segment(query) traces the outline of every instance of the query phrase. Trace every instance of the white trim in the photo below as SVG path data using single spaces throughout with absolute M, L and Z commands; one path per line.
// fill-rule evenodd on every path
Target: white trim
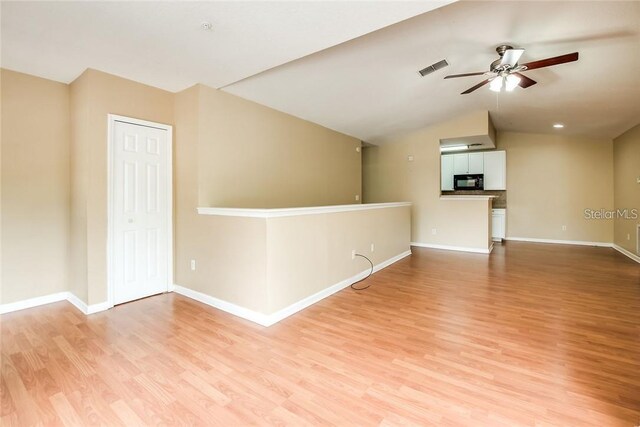
M 75 307 L 86 315 L 88 312 L 88 308 L 87 304 L 75 295 L 69 292 L 67 298 L 66 298 L 68 302 L 75 306 Z
M 242 217 L 265 218 L 283 217 L 305 215 L 321 214 L 376 209 L 411 206 L 412 202 L 394 202 L 390 203 L 355 204 L 347 205 L 320 206 L 306 207 L 285 208 L 265 209 L 237 208 L 209 207 L 197 207 L 198 214 L 203 215 L 233 216 Z
M 465 247 L 445 245 L 425 243 L 415 242 L 410 243 L 411 246 L 428 248 L 455 251 L 466 252 L 487 254 L 491 253 L 493 248 L 493 244 L 488 248 L 481 248 Z
M 178 285 L 174 285 L 174 292 L 175 292 L 198 301 L 231 314 L 245 319 L 266 327 L 270 326 L 327 297 L 347 287 L 370 274 L 368 269 L 351 277 L 322 290 L 269 315 L 257 312 L 217 298 Z M 411 251 L 408 250 L 400 254 L 378 264 L 374 266 L 374 273 L 394 263 L 407 256 L 411 255 Z
M 28 299 L 0 305 L 0 314 L 3 314 L 21 310 L 39 306 L 56 302 L 62 301 L 67 299 L 68 292 L 61 292 L 52 294 Z
M 639 263 L 640 263 L 640 256 L 636 255 L 622 247 L 616 244 L 613 244 L 613 249 L 614 249 L 619 252 L 633 260 Z
M 113 206 L 114 197 L 113 188 L 114 148 L 112 142 L 114 131 L 115 122 L 122 122 L 164 130 L 167 132 L 167 186 L 166 190 L 167 204 L 167 279 L 166 290 L 171 292 L 173 284 L 173 174 L 173 160 L 172 156 L 173 150 L 173 126 L 134 118 L 111 114 L 107 114 L 107 122 L 107 148 L 108 152 L 107 209 L 108 218 L 107 229 L 107 289 L 108 297 L 107 302 L 87 307 L 87 314 L 107 309 L 114 306 L 114 284 L 111 277 L 113 269 L 113 243 L 114 239 L 112 226 L 114 217 Z
M 573 245 L 589 246 L 604 247 L 613 247 L 613 243 L 599 242 L 580 241 L 570 240 L 565 240 L 543 239 L 535 238 L 513 237 L 506 237 L 505 240 L 510 241 L 516 241 L 538 243 L 560 244 Z
M 0 314 L 3 314 L 39 306 L 61 301 L 67 301 L 73 305 L 84 314 L 87 315 L 107 310 L 111 307 L 107 301 L 101 303 L 88 306 L 86 303 L 70 292 L 61 292 L 57 293 L 29 299 L 0 305 Z
M 174 284 L 174 292 L 221 310 L 231 314 L 264 326 L 269 326 L 273 323 L 269 323 L 269 316 L 246 308 L 208 295 L 197 291 Z
M 274 313 L 268 317 L 271 322 L 269 326 L 278 322 L 308 307 L 364 278 L 369 274 L 370 269 L 367 269 L 353 276 L 320 291 Z M 411 249 L 378 264 L 374 266 L 373 273 L 377 272 L 402 259 L 411 255 Z

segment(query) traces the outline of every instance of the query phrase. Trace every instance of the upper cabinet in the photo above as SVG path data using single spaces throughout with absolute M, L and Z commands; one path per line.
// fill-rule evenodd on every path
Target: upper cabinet
M 460 153 L 441 156 L 441 187 L 442 191 L 453 191 L 453 175 L 466 174 L 484 174 L 484 190 L 506 190 L 506 151 L 486 151 L 484 152 Z
M 451 155 L 453 158 L 453 167 L 454 175 L 465 174 L 483 174 L 484 164 L 483 153 L 479 153 L 460 153 Z
M 484 190 L 506 190 L 506 151 L 489 151 L 484 153 Z
M 468 173 L 471 174 L 484 174 L 484 155 L 481 151 L 480 153 L 468 153 L 469 158 Z
M 453 179 L 454 173 L 454 155 L 446 155 L 441 157 L 441 191 L 454 191 L 454 183 Z
M 469 157 L 468 153 L 461 153 L 452 155 L 453 159 L 453 165 L 454 165 L 453 169 L 454 175 L 463 174 L 467 174 L 468 172 L 469 161 Z

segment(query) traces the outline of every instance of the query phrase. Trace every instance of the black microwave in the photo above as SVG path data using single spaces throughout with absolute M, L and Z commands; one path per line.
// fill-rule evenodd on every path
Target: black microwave
M 463 175 L 454 175 L 454 190 L 484 190 L 484 178 L 483 174 L 467 174 Z

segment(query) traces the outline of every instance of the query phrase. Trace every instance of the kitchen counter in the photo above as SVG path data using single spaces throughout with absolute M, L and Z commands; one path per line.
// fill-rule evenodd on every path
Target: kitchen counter
M 491 195 L 463 195 L 455 194 L 451 195 L 443 194 L 440 197 L 440 199 L 452 200 L 483 200 L 494 199 L 498 197 L 499 196 Z
M 442 191 L 441 198 L 449 198 L 453 196 L 462 196 L 466 197 L 471 196 L 479 196 L 483 197 L 490 196 L 494 196 L 492 203 L 493 208 L 507 208 L 507 198 L 506 191 L 502 190 L 459 190 L 457 191 Z

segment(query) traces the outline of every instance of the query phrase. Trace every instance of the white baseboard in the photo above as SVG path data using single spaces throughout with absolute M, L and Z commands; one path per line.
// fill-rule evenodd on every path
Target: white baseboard
M 106 302 L 92 305 L 88 305 L 74 294 L 66 291 L 29 299 L 0 305 L 0 314 L 3 314 L 35 307 L 65 300 L 72 304 L 79 310 L 86 315 L 104 311 L 112 307 Z
M 75 295 L 72 293 L 68 292 L 67 301 L 71 303 L 73 305 L 84 314 L 88 314 L 88 305 L 83 301 Z
M 266 327 L 270 326 L 319 301 L 347 287 L 370 274 L 368 269 L 320 291 L 269 315 L 257 312 L 217 298 L 177 285 L 173 286 L 175 292 L 226 312 L 253 322 Z M 407 256 L 411 255 L 411 251 L 409 250 L 382 262 L 374 266 L 374 273 L 394 263 Z
M 0 305 L 0 314 L 3 314 L 21 310 L 35 307 L 60 301 L 67 300 L 69 292 L 60 292 L 52 294 L 33 298 L 25 300 Z
M 370 268 L 322 290 L 299 301 L 274 313 L 269 316 L 272 325 L 319 301 L 339 291 L 364 278 L 369 274 Z M 408 250 L 400 254 L 382 262 L 374 266 L 373 273 L 377 272 L 394 263 L 410 255 L 412 251 Z
M 637 255 L 613 243 L 580 241 L 566 240 L 539 239 L 535 238 L 508 237 L 504 240 L 517 241 L 539 243 L 559 244 L 572 245 L 589 246 L 613 248 L 624 255 L 637 262 L 640 263 L 640 256 Z
M 105 311 L 113 307 L 113 305 L 111 305 L 106 301 L 101 303 L 90 305 L 89 305 L 86 313 L 84 313 L 88 315 L 100 312 Z
M 455 246 L 434 244 L 426 243 L 415 242 L 411 242 L 410 245 L 412 246 L 428 248 L 435 249 L 440 249 L 445 250 L 466 252 L 477 253 L 489 254 L 493 248 L 492 244 L 489 249 L 481 248 L 475 248 Z
M 269 326 L 273 323 L 269 323 L 269 316 L 246 308 L 208 295 L 197 291 L 174 284 L 173 287 L 173 291 L 177 293 L 226 312 L 264 326 Z
M 637 262 L 640 263 L 640 256 L 636 255 L 629 251 L 624 248 L 620 247 L 619 245 L 613 244 L 613 248 L 624 255 Z
M 86 315 L 88 315 L 107 310 L 111 307 L 108 302 L 98 303 L 99 304 L 88 305 L 85 303 L 72 293 L 69 292 L 69 296 L 68 296 L 67 300 L 82 312 Z
M 565 240 L 543 239 L 536 238 L 514 237 L 506 237 L 505 240 L 510 241 L 516 241 L 538 243 L 562 244 L 571 245 L 591 246 L 602 247 L 613 247 L 613 243 L 601 242 L 578 241 L 572 240 Z

